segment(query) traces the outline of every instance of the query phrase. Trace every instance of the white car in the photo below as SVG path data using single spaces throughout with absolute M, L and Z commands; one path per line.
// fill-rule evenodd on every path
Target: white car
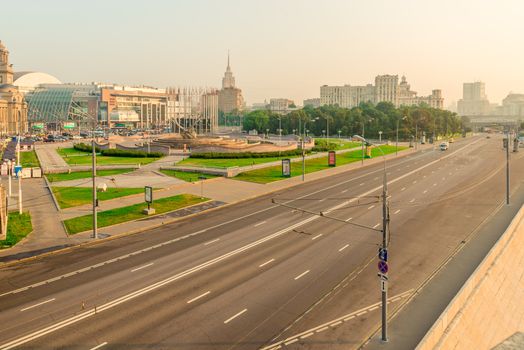
M 448 150 L 449 146 L 448 142 L 442 142 L 439 147 L 440 147 L 440 150 L 443 151 Z

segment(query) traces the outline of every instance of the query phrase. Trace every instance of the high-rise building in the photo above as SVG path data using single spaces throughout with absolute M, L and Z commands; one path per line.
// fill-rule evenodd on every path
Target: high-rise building
M 9 135 L 22 134 L 27 132 L 27 104 L 23 95 L 16 86 L 13 85 L 13 69 L 12 64 L 9 63 L 9 52 L 0 40 L 0 135 L 4 136 Z
M 490 104 L 485 92 L 485 82 L 475 82 L 471 83 L 463 83 L 463 98 L 458 101 L 457 105 L 458 113 L 461 115 L 473 116 L 476 115 L 488 115 L 490 112 Z
M 270 101 L 269 106 L 269 110 L 276 113 L 281 114 L 286 114 L 292 111 L 297 109 L 295 105 L 294 106 L 294 101 L 286 98 L 271 98 Z
M 416 92 L 411 90 L 410 86 L 407 82 L 406 77 L 402 77 L 401 83 L 398 83 L 398 75 L 380 75 L 375 78 L 375 85 L 369 84 L 362 86 L 353 86 L 349 85 L 339 86 L 331 86 L 325 85 L 320 87 L 320 105 L 337 105 L 341 107 L 348 108 L 356 107 L 364 102 L 378 103 L 381 102 L 388 102 L 392 103 L 397 107 L 404 105 L 418 105 L 423 103 L 428 105 L 433 108 L 437 108 L 442 109 L 444 101 L 441 90 L 433 90 L 431 95 L 427 96 L 417 96 Z
M 231 70 L 230 65 L 230 59 L 228 53 L 228 61 L 226 71 L 222 80 L 222 89 L 218 91 L 218 110 L 226 114 L 234 112 L 239 112 L 243 110 L 244 106 L 244 102 L 242 94 L 242 90 L 235 86 L 235 79 Z
M 380 75 L 375 78 L 375 102 L 390 102 L 397 106 L 399 105 L 398 100 L 399 96 L 398 95 L 399 84 L 398 83 L 398 75 Z

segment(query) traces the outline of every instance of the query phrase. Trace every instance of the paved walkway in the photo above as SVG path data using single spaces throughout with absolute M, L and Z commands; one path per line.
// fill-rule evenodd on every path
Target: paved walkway
M 71 236 L 66 235 L 62 226 L 61 221 L 68 218 L 89 214 L 92 209 L 90 204 L 58 211 L 52 201 L 43 179 L 31 179 L 24 182 L 24 193 L 31 197 L 24 199 L 33 216 L 34 231 L 27 240 L 10 249 L 0 251 L 0 261 L 19 259 L 68 246 L 92 240 L 89 232 L 81 233 Z M 266 184 L 260 184 L 224 178 L 215 178 L 200 182 L 193 183 L 181 182 L 177 179 L 175 184 L 155 192 L 155 198 L 161 198 L 178 194 L 188 193 L 213 199 L 212 203 L 192 211 L 206 210 L 206 206 L 214 207 L 250 199 L 303 183 L 300 175 L 291 178 Z M 150 228 L 177 220 L 180 214 L 166 214 L 100 229 L 104 236 L 111 236 L 146 230 Z M 155 169 L 162 162 L 173 162 L 173 158 L 165 157 L 163 161 L 155 162 L 136 171 L 136 175 L 127 175 L 126 181 L 121 174 L 116 182 L 124 184 L 129 178 L 134 187 L 138 187 L 139 179 L 148 178 L 151 182 L 150 172 L 165 179 L 165 176 L 156 174 Z M 362 166 L 359 161 L 349 164 L 312 173 L 306 174 L 305 182 L 312 181 L 358 168 Z M 100 202 L 100 211 L 144 202 L 143 194 Z M 364 166 L 383 161 L 382 156 L 364 161 Z M 399 152 L 399 156 L 414 153 L 414 148 Z M 422 145 L 419 149 L 432 149 L 432 145 Z M 396 154 L 389 154 L 386 159 L 396 158 Z M 53 183 L 63 185 L 72 182 Z M 186 214 L 193 212 L 185 210 Z
M 55 143 L 35 144 L 35 149 L 36 153 L 41 165 L 43 169 L 59 168 L 68 167 L 68 165 L 60 155 L 56 152 L 57 148 L 61 148 L 72 147 L 72 143 L 69 142 L 65 143 Z
M 62 224 L 61 219 L 47 188 L 44 178 L 33 178 L 22 180 L 23 198 L 23 210 L 30 212 L 32 218 L 33 232 L 25 239 L 20 243 L 10 249 L 0 250 L 0 260 L 4 257 L 9 256 L 13 259 L 18 259 L 65 247 L 70 245 L 79 243 L 82 239 L 68 237 Z M 12 185 L 13 196 L 11 198 L 9 208 L 11 210 L 17 210 L 18 206 L 18 182 L 13 180 Z M 2 179 L 3 185 L 7 187 L 7 179 Z

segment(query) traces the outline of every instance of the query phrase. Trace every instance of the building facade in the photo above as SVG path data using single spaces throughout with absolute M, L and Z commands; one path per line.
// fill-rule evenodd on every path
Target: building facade
M 305 107 L 309 106 L 310 107 L 316 108 L 320 107 L 321 103 L 321 102 L 320 98 L 310 98 L 312 99 L 307 99 L 303 100 L 303 106 Z
M 375 104 L 381 102 L 389 102 L 393 104 L 397 107 L 404 105 L 418 105 L 423 103 L 429 105 L 430 107 L 442 109 L 444 101 L 441 90 L 433 90 L 431 95 L 427 96 L 417 96 L 416 92 L 412 91 L 404 76 L 399 84 L 398 79 L 398 75 L 380 75 L 375 78 L 375 85 L 369 84 L 361 86 L 353 86 L 349 85 L 339 86 L 331 86 L 325 85 L 320 87 L 320 105 L 336 105 L 346 108 L 353 108 L 365 102 L 370 102 Z
M 241 112 L 244 108 L 244 100 L 242 94 L 242 90 L 236 87 L 235 83 L 235 79 L 232 72 L 230 67 L 230 63 L 229 54 L 228 55 L 228 61 L 226 71 L 222 80 L 222 89 L 218 91 L 218 108 L 222 113 L 227 114 Z
M 27 104 L 22 93 L 17 87 L 13 85 L 14 77 L 12 64 L 9 63 L 9 52 L 0 40 L 0 135 L 4 136 L 20 134 L 26 133 L 28 129 L 27 122 Z
M 463 98 L 458 101 L 457 106 L 457 110 L 460 115 L 474 116 L 479 115 L 488 115 L 491 109 L 490 104 L 485 92 L 485 82 L 474 82 L 470 83 L 463 83 Z

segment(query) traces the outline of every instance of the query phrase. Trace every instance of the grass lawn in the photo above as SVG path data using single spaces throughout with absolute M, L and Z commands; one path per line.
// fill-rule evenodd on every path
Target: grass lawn
M 70 165 L 92 165 L 92 158 L 91 153 L 83 152 L 76 150 L 73 148 L 60 148 L 56 150 L 61 157 Z M 148 164 L 160 158 L 147 158 L 123 157 L 103 156 L 98 153 L 96 159 L 98 165 L 107 165 L 130 164 Z
M 47 174 L 46 176 L 49 182 L 53 182 L 73 180 L 86 178 L 90 178 L 92 175 L 92 171 L 80 171 L 76 172 L 57 174 Z M 99 170 L 97 170 L 97 176 L 105 176 L 116 175 L 130 172 L 135 169 L 127 168 L 125 169 Z
M 20 152 L 20 159 L 22 167 L 26 168 L 27 167 L 40 167 L 40 164 L 36 155 L 35 151 L 28 151 L 24 152 Z
M 63 209 L 86 204 L 92 203 L 92 188 L 88 187 L 52 187 L 53 192 L 58 202 L 59 206 Z M 97 198 L 101 201 L 145 192 L 143 188 L 107 188 L 107 192 L 97 192 Z
M 288 156 L 284 157 L 278 157 L 256 158 L 243 158 L 233 159 L 235 158 L 227 159 L 214 159 L 192 158 L 187 158 L 175 164 L 177 165 L 205 167 L 222 168 L 226 168 L 230 167 L 239 166 L 239 167 L 252 165 L 271 162 L 280 160 L 286 158 L 295 158 L 300 156 Z
M 349 149 L 361 146 L 361 143 L 359 142 L 347 141 L 349 140 L 334 138 L 329 138 L 329 142 L 330 144 L 334 144 L 337 146 L 336 149 L 337 150 Z M 325 138 L 315 138 L 315 140 L 327 141 L 327 139 Z
M 18 214 L 18 212 L 9 212 L 8 216 L 7 235 L 5 240 L 0 240 L 0 249 L 7 248 L 13 246 L 25 237 L 32 232 L 32 228 L 31 217 L 29 212 L 25 212 L 21 215 Z
M 97 215 L 98 227 L 104 227 L 128 221 L 149 217 L 141 212 L 147 207 L 147 203 L 141 203 L 130 206 L 99 212 Z M 156 210 L 156 214 L 160 214 L 172 211 L 209 200 L 208 199 L 188 194 L 182 194 L 174 196 L 163 198 L 154 201 L 152 207 Z M 87 215 L 66 220 L 64 222 L 69 234 L 74 234 L 92 229 L 92 215 Z
M 191 182 L 200 181 L 199 176 L 203 176 L 207 179 L 209 179 L 217 177 L 217 175 L 204 174 L 195 172 L 185 172 L 172 170 L 162 169 L 160 171 L 165 174 L 182 180 L 187 182 Z
M 250 171 L 239 174 L 234 179 L 259 183 L 267 183 L 284 179 L 282 173 L 281 166 L 274 166 Z M 358 150 L 356 151 L 349 152 L 342 154 L 337 154 L 336 160 L 337 166 L 347 164 L 362 160 L 362 152 Z M 327 157 L 328 156 L 314 159 L 306 159 L 306 173 L 310 173 L 329 168 L 327 164 Z M 291 176 L 298 176 L 302 174 L 302 162 L 291 162 Z M 395 146 L 388 146 L 384 145 L 380 147 L 385 154 L 394 153 L 396 149 Z M 372 157 L 379 157 L 382 155 L 381 151 L 377 148 L 372 148 Z M 406 149 L 406 147 L 400 147 L 397 149 L 401 150 Z

